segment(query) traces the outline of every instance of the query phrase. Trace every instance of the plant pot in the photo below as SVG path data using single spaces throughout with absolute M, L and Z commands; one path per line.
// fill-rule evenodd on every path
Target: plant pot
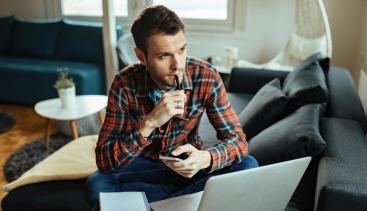
M 75 86 L 64 89 L 59 89 L 58 92 L 59 97 L 61 101 L 61 104 L 62 108 L 71 108 L 76 106 L 76 101 Z

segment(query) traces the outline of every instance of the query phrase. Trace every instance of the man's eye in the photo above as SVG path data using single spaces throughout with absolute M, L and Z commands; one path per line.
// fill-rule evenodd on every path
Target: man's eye
M 158 57 L 161 61 L 162 60 L 166 58 L 166 55 L 162 55 Z

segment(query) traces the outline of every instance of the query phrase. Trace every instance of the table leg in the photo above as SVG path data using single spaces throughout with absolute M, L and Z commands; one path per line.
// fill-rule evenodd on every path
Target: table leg
M 99 119 L 101 123 L 102 124 L 103 124 L 105 116 L 104 113 L 105 112 L 99 111 L 98 114 Z
M 69 123 L 70 123 L 70 127 L 72 132 L 72 136 L 73 140 L 77 138 L 78 138 L 78 134 L 76 120 L 70 120 Z
M 45 148 L 47 149 L 49 145 L 49 139 L 50 133 L 49 135 L 50 125 L 50 119 L 48 118 L 46 118 L 46 122 L 45 137 L 45 141 L 44 139 Z

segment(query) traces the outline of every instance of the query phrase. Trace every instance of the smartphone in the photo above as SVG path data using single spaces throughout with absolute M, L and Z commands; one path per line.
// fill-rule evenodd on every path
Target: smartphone
M 188 156 L 186 153 L 183 153 L 177 156 L 172 156 L 174 155 L 168 156 L 159 155 L 159 159 L 169 160 L 176 161 L 181 161 L 185 160 Z
M 165 160 L 178 161 L 182 161 L 184 160 L 177 157 L 171 157 L 159 155 L 159 159 L 161 160 Z

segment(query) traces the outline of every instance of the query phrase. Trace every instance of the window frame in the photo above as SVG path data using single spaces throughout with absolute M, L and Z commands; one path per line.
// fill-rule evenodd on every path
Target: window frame
M 227 0 L 227 18 L 224 20 L 200 19 L 194 19 L 182 18 L 183 22 L 184 22 L 186 27 L 186 31 L 195 32 L 193 33 L 209 32 L 228 33 L 236 31 L 236 26 L 238 26 L 238 20 L 242 20 L 244 16 L 243 11 L 238 9 L 240 6 L 244 6 L 243 0 Z M 139 12 L 144 8 L 153 4 L 153 0 L 128 0 L 127 4 L 128 6 L 128 17 L 116 16 L 116 22 L 122 24 L 126 29 L 130 29 L 133 21 Z M 62 0 L 60 0 L 59 4 L 61 16 L 70 19 L 76 20 L 87 21 L 102 22 L 102 16 L 92 16 L 72 15 L 68 15 L 64 16 L 62 10 Z

